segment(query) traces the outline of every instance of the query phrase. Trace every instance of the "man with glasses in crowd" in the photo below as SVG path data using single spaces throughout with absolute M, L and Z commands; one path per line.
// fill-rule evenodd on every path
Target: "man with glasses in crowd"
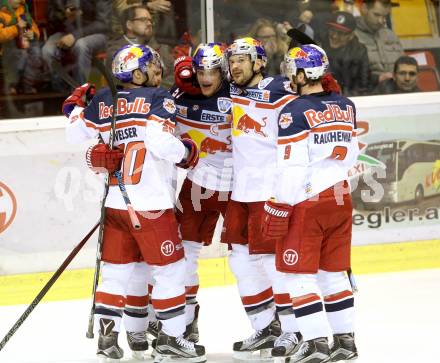
M 165 87 L 169 87 L 172 83 L 173 74 L 171 71 L 173 68 L 173 61 L 169 47 L 158 44 L 153 35 L 153 31 L 154 21 L 146 5 L 135 5 L 127 8 L 123 11 L 120 20 L 123 31 L 123 35 L 117 35 L 109 41 L 109 46 L 107 52 L 106 66 L 110 68 L 112 63 L 112 55 L 124 45 L 133 44 L 137 44 L 148 45 L 160 53 L 164 68 L 164 78 L 161 83 Z
M 421 92 L 417 85 L 417 81 L 418 71 L 419 71 L 417 62 L 415 58 L 408 56 L 401 56 L 396 62 L 394 66 L 393 78 L 384 81 L 379 84 L 377 88 L 377 94 L 384 94 L 407 93 L 414 92 Z

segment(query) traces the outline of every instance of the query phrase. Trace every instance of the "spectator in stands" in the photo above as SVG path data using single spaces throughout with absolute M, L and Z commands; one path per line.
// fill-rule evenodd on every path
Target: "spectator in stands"
M 99 52 L 105 50 L 110 25 L 111 13 L 111 0 L 89 0 L 85 1 L 77 0 L 49 0 L 48 7 L 48 21 L 54 28 L 57 32 L 49 37 L 43 48 L 43 56 L 50 69 L 53 59 L 63 62 L 71 55 L 74 59 L 74 63 L 72 72 L 75 79 L 80 85 L 86 82 L 91 69 L 92 57 Z M 52 74 L 52 84 L 55 89 L 59 91 L 63 91 L 65 87 L 56 75 Z
M 400 41 L 393 31 L 386 27 L 386 20 L 391 10 L 391 0 L 364 0 L 361 10 L 362 17 L 357 18 L 357 27 L 355 31 L 359 41 L 367 47 L 369 61 L 371 74 L 370 85 L 372 89 L 380 82 L 393 77 L 392 73 L 395 61 L 403 54 L 403 49 Z
M 170 1 L 166 0 L 112 0 L 113 9 L 112 20 L 112 26 L 111 24 L 113 34 L 119 35 L 123 34 L 123 30 L 121 26 L 121 22 L 120 19 L 124 10 L 129 7 L 135 5 L 146 5 L 148 10 L 153 17 L 155 14 L 162 13 L 167 13 L 171 11 L 172 5 Z
M 395 63 L 394 67 L 393 78 L 382 81 L 378 86 L 376 90 L 378 94 L 389 94 L 402 93 L 421 92 L 417 85 L 417 79 L 419 68 L 416 59 L 412 57 L 408 56 L 400 56 Z
M 267 65 L 265 68 L 265 72 L 269 75 L 273 76 L 274 75 L 280 74 L 280 63 L 284 60 L 284 55 L 288 49 L 288 44 L 284 42 L 279 36 L 274 24 L 269 19 L 261 18 L 256 20 L 249 30 L 248 36 L 260 40 L 264 47 L 268 60 Z
M 40 47 L 38 41 L 40 35 L 38 27 L 32 18 L 26 5 L 25 0 L 9 0 L 2 3 L 0 10 L 0 52 L 3 65 L 4 75 L 4 85 L 6 94 L 28 93 L 36 93 L 37 91 L 35 87 L 42 78 L 43 68 L 43 64 Z
M 162 86 L 167 87 L 172 85 L 173 81 L 173 60 L 170 47 L 165 45 L 159 45 L 153 36 L 153 19 L 146 5 L 138 5 L 140 4 L 127 7 L 122 13 L 120 18 L 123 34 L 110 40 L 108 44 L 107 53 L 106 66 L 110 68 L 111 66 L 113 54 L 124 45 L 131 44 L 141 44 L 148 45 L 160 53 L 162 61 L 164 62 L 164 73 L 162 82 Z
M 347 12 L 339 11 L 334 13 L 328 24 L 328 36 L 322 44 L 328 56 L 330 65 L 330 71 L 337 80 L 346 96 L 352 96 L 365 94 L 367 92 L 369 83 L 369 64 L 367 50 L 365 46 L 360 42 L 354 32 L 356 28 L 356 21 L 353 15 Z

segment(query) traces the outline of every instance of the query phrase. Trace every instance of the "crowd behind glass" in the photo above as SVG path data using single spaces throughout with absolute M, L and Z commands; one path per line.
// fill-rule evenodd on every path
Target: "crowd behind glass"
M 126 43 L 145 43 L 158 50 L 163 59 L 165 71 L 163 86 L 170 87 L 173 82 L 172 69 L 174 59 L 181 55 L 190 55 L 201 40 L 200 0 L 177 1 L 157 0 L 50 0 L 44 1 L 0 0 L 0 71 L 1 93 L 0 118 L 40 116 L 59 113 L 59 104 L 71 89 L 54 68 L 54 63 L 60 64 L 73 78 L 78 85 L 90 81 L 103 86 L 102 78 L 93 67 L 94 60 L 103 61 L 110 67 L 112 53 Z M 288 30 L 294 27 L 298 28 L 326 50 L 331 66 L 330 70 L 341 86 L 344 94 L 348 96 L 418 92 L 417 80 L 419 68 L 416 58 L 406 55 L 400 40 L 392 30 L 392 7 L 398 5 L 388 0 L 339 1 L 321 0 L 272 0 L 222 0 L 214 2 L 215 40 L 228 43 L 239 37 L 250 36 L 261 40 L 268 55 L 267 74 L 274 75 L 283 72 L 283 58 L 292 40 L 287 34 Z

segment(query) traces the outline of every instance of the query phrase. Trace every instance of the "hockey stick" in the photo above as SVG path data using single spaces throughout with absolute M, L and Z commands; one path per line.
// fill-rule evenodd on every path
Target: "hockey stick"
M 110 88 L 112 94 L 113 102 L 112 127 L 110 134 L 109 141 L 109 145 L 112 150 L 113 147 L 113 143 L 115 131 L 115 123 L 117 107 L 117 103 L 118 95 L 116 87 L 112 77 L 105 66 L 100 60 L 94 59 L 93 62 L 94 66 L 100 71 L 106 80 Z M 134 229 L 140 229 L 141 227 L 139 220 L 133 207 L 125 187 L 125 183 L 123 181 L 122 174 L 120 170 L 113 172 L 118 181 L 118 185 L 126 205 L 131 222 Z
M 61 265 L 42 289 L 9 331 L 0 343 L 0 352 L 6 344 L 19 328 L 42 299 L 57 280 L 66 268 L 81 249 L 93 234 L 100 224 L 98 222 L 90 231 L 72 251 L 63 262 Z

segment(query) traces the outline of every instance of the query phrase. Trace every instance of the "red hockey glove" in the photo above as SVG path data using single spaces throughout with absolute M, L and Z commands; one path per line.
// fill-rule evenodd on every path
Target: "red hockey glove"
M 111 150 L 107 144 L 98 144 L 90 147 L 89 148 L 86 153 L 86 161 L 89 168 L 95 172 L 99 173 L 103 173 L 107 172 L 111 174 L 120 169 L 122 160 L 124 156 L 123 151 L 119 148 Z
M 197 83 L 196 76 L 192 64 L 192 57 L 187 56 L 177 58 L 174 64 L 174 73 L 175 83 L 178 88 L 183 91 L 191 95 L 197 95 L 201 93 L 200 87 Z
M 194 168 L 197 164 L 199 159 L 199 151 L 197 146 L 195 142 L 191 139 L 181 139 L 182 142 L 186 148 L 188 152 L 188 156 L 184 158 L 181 162 L 177 163 L 176 165 L 184 169 L 190 169 Z
M 81 86 L 77 87 L 73 92 L 64 102 L 62 106 L 62 111 L 66 117 L 69 117 L 71 113 L 76 106 L 86 107 L 90 101 L 93 97 L 96 91 L 95 85 L 90 83 L 86 83 Z
M 263 217 L 262 230 L 262 234 L 264 239 L 270 239 L 275 238 L 277 239 L 285 237 L 288 232 L 290 217 L 293 210 L 293 206 L 283 203 L 277 203 L 271 200 L 267 200 L 264 206 L 265 213 Z
M 321 83 L 323 88 L 325 92 L 334 92 L 338 94 L 341 94 L 341 88 L 337 81 L 333 76 L 331 73 L 327 73 L 325 74 L 324 74 L 321 80 Z

